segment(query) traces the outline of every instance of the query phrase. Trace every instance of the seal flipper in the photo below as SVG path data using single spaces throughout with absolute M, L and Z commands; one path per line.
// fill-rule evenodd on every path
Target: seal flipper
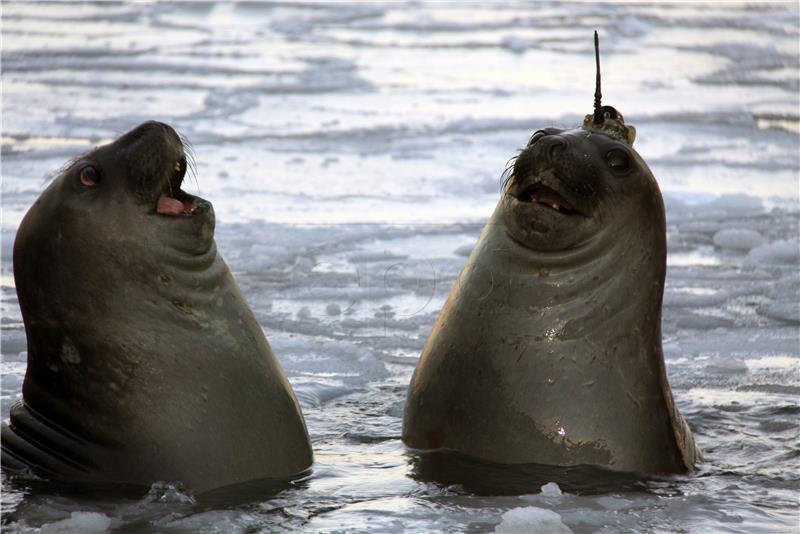
M 12 406 L 10 414 L 10 424 L 2 424 L 0 444 L 2 451 L 0 458 L 3 468 L 13 473 L 24 474 L 29 472 L 48 478 L 59 478 L 86 479 L 90 478 L 90 471 L 94 466 L 93 462 L 81 455 L 76 454 L 76 450 L 86 450 L 88 444 L 81 438 L 41 416 L 20 400 Z
M 665 388 L 668 412 L 670 413 L 670 422 L 676 445 L 682 460 L 688 471 L 693 470 L 697 462 L 702 461 L 702 453 L 697 445 L 690 427 L 684 417 L 680 414 L 675 406 L 673 397 L 668 385 Z

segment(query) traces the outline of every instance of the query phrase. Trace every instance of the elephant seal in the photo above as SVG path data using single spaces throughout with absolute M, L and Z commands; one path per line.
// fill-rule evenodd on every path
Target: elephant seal
M 663 201 L 652 172 L 631 145 L 636 133 L 613 107 L 600 105 L 598 84 L 595 113 L 587 116 L 581 128 L 566 130 L 549 128 L 535 132 L 515 161 L 500 200 L 437 319 L 412 378 L 405 407 L 403 440 L 411 449 L 452 450 L 481 459 L 505 464 L 592 465 L 618 471 L 658 473 L 686 472 L 699 456 L 691 432 L 675 407 L 666 376 L 661 341 L 661 308 L 666 268 L 666 231 Z
M 197 493 L 256 479 L 293 477 L 307 470 L 313 459 L 302 412 L 272 350 L 214 242 L 214 213 L 211 203 L 180 189 L 188 164 L 181 139 L 169 125 L 149 121 L 113 141 L 71 161 L 25 215 L 15 238 L 13 260 L 16 286 L 28 343 L 27 368 L 20 402 L 11 408 L 10 424 L 2 426 L 2 466 L 9 472 L 30 471 L 49 480 L 104 484 L 148 485 L 157 481 L 178 481 Z

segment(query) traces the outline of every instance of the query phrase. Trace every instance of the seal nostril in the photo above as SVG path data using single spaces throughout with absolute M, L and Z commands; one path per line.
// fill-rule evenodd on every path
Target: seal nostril
M 566 142 L 559 137 L 555 136 L 549 136 L 546 140 L 548 141 L 547 148 L 547 155 L 551 161 L 557 158 L 563 151 L 566 146 Z
M 551 160 L 556 158 L 559 154 L 560 153 L 562 148 L 560 144 L 553 144 L 549 149 L 548 153 L 550 157 Z

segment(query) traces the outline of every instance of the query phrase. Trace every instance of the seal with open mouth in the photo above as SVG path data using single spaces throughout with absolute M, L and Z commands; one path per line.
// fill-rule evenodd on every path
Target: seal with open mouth
M 148 121 L 114 141 L 73 160 L 31 207 L 19 227 L 14 246 L 14 275 L 28 342 L 27 364 L 22 400 L 11 408 L 10 423 L 2 427 L 2 465 L 9 472 L 30 471 L 44 478 L 76 482 L 148 485 L 156 481 L 178 481 L 197 493 L 254 479 L 291 477 L 309 469 L 313 457 L 300 407 L 261 329 L 214 243 L 214 210 L 209 202 L 180 189 L 188 166 L 182 142 L 171 126 Z
M 449 449 L 492 462 L 600 466 L 619 471 L 684 472 L 692 467 L 698 455 L 691 432 L 676 410 L 666 376 L 661 341 L 661 308 L 666 268 L 666 228 L 662 196 L 650 169 L 632 147 L 635 132 L 613 107 L 599 105 L 599 63 L 595 113 L 587 116 L 581 128 L 566 130 L 549 128 L 535 132 L 515 162 L 499 202 L 440 313 L 410 383 L 404 418 L 403 441 L 415 449 Z

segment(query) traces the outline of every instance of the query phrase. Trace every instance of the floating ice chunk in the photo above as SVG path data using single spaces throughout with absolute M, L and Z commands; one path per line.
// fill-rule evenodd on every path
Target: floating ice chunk
M 76 511 L 71 513 L 70 518 L 55 522 L 43 525 L 40 531 L 43 534 L 56 533 L 87 533 L 85 534 L 107 532 L 111 525 L 112 519 L 101 513 Z
M 650 25 L 641 20 L 639 17 L 631 16 L 625 16 L 617 21 L 616 26 L 623 35 L 627 37 L 635 37 L 643 35 L 649 31 Z
M 495 533 L 512 533 L 543 532 L 555 534 L 574 532 L 569 527 L 562 522 L 560 515 L 552 511 L 535 507 L 525 507 L 513 509 L 503 514 L 501 523 L 494 530 Z
M 673 215 L 683 215 L 691 211 L 690 206 L 683 200 L 673 193 L 664 192 L 663 196 L 667 217 L 671 219 Z
M 516 53 L 523 53 L 530 49 L 536 48 L 538 44 L 537 40 L 515 36 L 507 36 L 501 39 L 500 45 L 509 50 Z
M 186 492 L 180 483 L 171 483 L 160 481 L 152 484 L 147 494 L 142 501 L 144 503 L 160 503 L 183 504 L 195 504 L 194 498 Z
M 749 369 L 769 369 L 800 370 L 800 360 L 794 356 L 766 356 L 768 357 L 750 358 L 746 359 L 745 363 Z
M 467 257 L 470 255 L 476 243 L 471 243 L 469 244 L 463 245 L 454 250 L 454 254 L 458 256 Z
M 408 259 L 408 255 L 400 254 L 395 254 L 387 252 L 365 252 L 359 253 L 352 254 L 348 257 L 348 261 L 352 263 L 388 262 L 390 261 L 394 262 Z
M 386 411 L 387 415 L 398 418 L 402 418 L 404 414 L 405 404 L 405 400 L 401 401 L 398 401 L 392 404 Z
M 757 307 L 757 312 L 762 315 L 770 318 L 796 324 L 800 323 L 800 303 L 796 302 L 774 302 Z
M 727 291 L 708 288 L 691 288 L 673 289 L 667 288 L 664 294 L 663 302 L 663 306 L 669 308 L 673 307 L 690 308 L 694 308 L 714 306 L 718 306 L 724 303 L 730 295 Z
M 605 509 L 610 510 L 621 510 L 632 505 L 632 501 L 620 497 L 618 496 L 612 495 L 610 496 L 604 496 L 597 498 L 596 502 Z
M 736 194 L 725 194 L 710 202 L 705 206 L 708 208 L 721 210 L 730 213 L 737 213 L 735 214 L 758 212 L 763 210 L 763 204 L 762 199 L 741 193 Z
M 232 534 L 236 534 L 254 531 L 253 527 L 256 517 L 252 514 L 243 511 L 233 510 L 224 510 L 220 511 L 212 510 L 178 518 L 172 515 L 167 516 L 156 522 L 156 526 L 165 528 L 169 531 L 190 532 L 210 532 Z
M 770 301 L 763 303 L 757 307 L 757 312 L 761 315 L 773 319 L 783 321 L 790 323 L 800 323 L 800 271 L 790 269 L 788 273 L 784 273 L 776 282 L 771 285 L 767 293 Z
M 316 382 L 300 383 L 294 382 L 293 389 L 298 400 L 303 407 L 312 407 L 317 408 L 329 401 L 352 392 L 352 388 L 340 385 L 335 385 Z
M 731 357 L 723 356 L 710 357 L 706 362 L 706 367 L 707 371 L 720 375 L 725 375 L 742 374 L 747 373 L 748 369 L 746 364 Z
M 701 234 L 716 233 L 722 229 L 722 223 L 718 221 L 712 221 L 703 220 L 699 221 L 688 221 L 679 223 L 678 227 L 681 233 L 703 233 Z
M 749 250 L 764 244 L 764 238 L 756 231 L 748 229 L 731 228 L 718 231 L 713 237 L 713 241 L 715 246 L 722 248 L 741 250 Z
M 293 272 L 298 273 L 306 273 L 311 272 L 314 267 L 316 266 L 316 262 L 312 258 L 304 256 L 300 256 L 295 260 L 293 268 Z
M 292 336 L 274 335 L 270 339 L 271 346 L 279 356 L 281 365 L 290 378 L 297 376 L 309 377 L 317 376 L 326 380 L 338 380 L 353 386 L 363 384 L 369 381 L 386 377 L 389 373 L 385 365 L 376 352 L 346 341 L 331 343 L 320 342 Z
M 717 328 L 728 328 L 733 326 L 734 322 L 730 319 L 708 315 L 704 315 L 692 313 L 688 313 L 688 314 L 678 319 L 676 326 L 680 329 L 692 329 L 709 330 Z
M 549 482 L 541 487 L 540 491 L 542 496 L 548 497 L 552 497 L 561 496 L 562 492 L 560 488 L 557 483 L 553 482 Z
M 788 240 L 781 240 L 759 246 L 750 250 L 744 262 L 752 265 L 787 264 L 797 263 L 800 259 L 800 248 L 798 241 Z

